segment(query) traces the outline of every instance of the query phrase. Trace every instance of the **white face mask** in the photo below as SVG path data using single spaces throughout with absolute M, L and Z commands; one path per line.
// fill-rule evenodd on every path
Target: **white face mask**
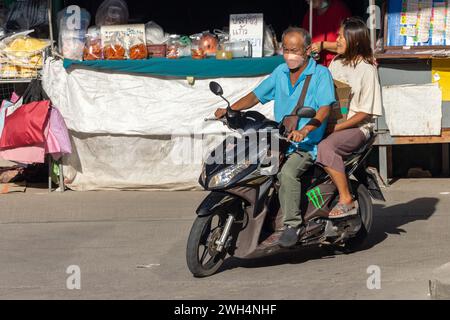
M 305 61 L 305 59 L 303 56 L 294 54 L 284 54 L 284 59 L 290 70 L 294 70 L 304 65 Z

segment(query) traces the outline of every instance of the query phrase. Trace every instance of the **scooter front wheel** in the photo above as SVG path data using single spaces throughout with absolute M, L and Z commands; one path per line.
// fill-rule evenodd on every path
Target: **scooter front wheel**
M 227 247 L 218 252 L 216 243 L 220 238 L 224 229 L 227 217 L 223 212 L 216 212 L 209 216 L 201 217 L 197 217 L 193 225 L 188 239 L 186 255 L 188 268 L 195 277 L 207 277 L 216 273 L 223 263 L 227 254 Z

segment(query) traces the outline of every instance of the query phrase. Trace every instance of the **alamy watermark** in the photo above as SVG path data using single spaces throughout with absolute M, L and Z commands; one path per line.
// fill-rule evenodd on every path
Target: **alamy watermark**
M 68 267 L 67 266 L 66 273 L 70 275 L 66 280 L 66 288 L 69 290 L 81 290 L 81 270 L 79 266 L 77 265 L 72 265 Z
M 278 130 L 255 130 L 251 129 L 245 131 L 241 130 L 237 130 L 233 133 L 212 135 L 208 134 L 182 134 L 172 135 L 171 140 L 175 145 L 167 160 L 176 165 L 201 164 L 201 163 L 210 164 L 255 164 L 267 166 L 278 166 L 280 147 L 280 136 Z
M 366 284 L 368 289 L 371 290 L 380 290 L 381 288 L 381 268 L 376 265 L 372 265 L 367 268 L 367 274 L 369 274 L 370 275 L 367 280 Z

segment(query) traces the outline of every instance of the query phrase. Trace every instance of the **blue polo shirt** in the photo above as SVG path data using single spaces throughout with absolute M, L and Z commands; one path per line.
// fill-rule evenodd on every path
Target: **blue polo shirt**
M 313 59 L 309 59 L 308 65 L 293 87 L 289 75 L 289 69 L 287 64 L 283 64 L 276 68 L 271 75 L 260 84 L 253 92 L 262 104 L 274 100 L 275 104 L 274 108 L 275 120 L 280 123 L 285 115 L 291 115 L 299 100 L 305 81 L 307 75 L 312 75 L 311 81 L 309 87 L 305 100 L 305 106 L 314 108 L 317 112 L 322 106 L 330 106 L 335 103 L 335 92 L 333 80 L 331 74 L 327 68 L 316 63 Z M 319 128 L 311 132 L 303 142 L 293 144 L 289 151 L 292 152 L 299 148 L 310 153 L 315 160 L 317 156 L 317 146 L 323 138 L 327 125 L 327 119 Z M 298 130 L 302 129 L 311 119 L 301 119 L 299 122 Z

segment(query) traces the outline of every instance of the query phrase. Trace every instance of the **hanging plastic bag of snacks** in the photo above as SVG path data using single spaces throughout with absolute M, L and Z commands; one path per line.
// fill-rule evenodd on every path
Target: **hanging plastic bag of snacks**
M 103 43 L 103 51 L 104 59 L 107 60 L 122 60 L 126 59 L 126 51 L 124 43 L 118 34 L 116 34 L 111 36 L 108 40 Z
M 100 28 L 96 27 L 92 27 L 88 29 L 88 31 L 86 39 L 86 45 L 84 51 L 84 60 L 99 60 L 103 59 L 103 53 L 101 39 Z
M 138 33 L 140 32 L 136 32 L 131 35 L 129 35 L 128 50 L 128 55 L 129 59 L 136 60 L 148 59 L 148 52 L 146 44 L 145 33 L 146 32 Z

